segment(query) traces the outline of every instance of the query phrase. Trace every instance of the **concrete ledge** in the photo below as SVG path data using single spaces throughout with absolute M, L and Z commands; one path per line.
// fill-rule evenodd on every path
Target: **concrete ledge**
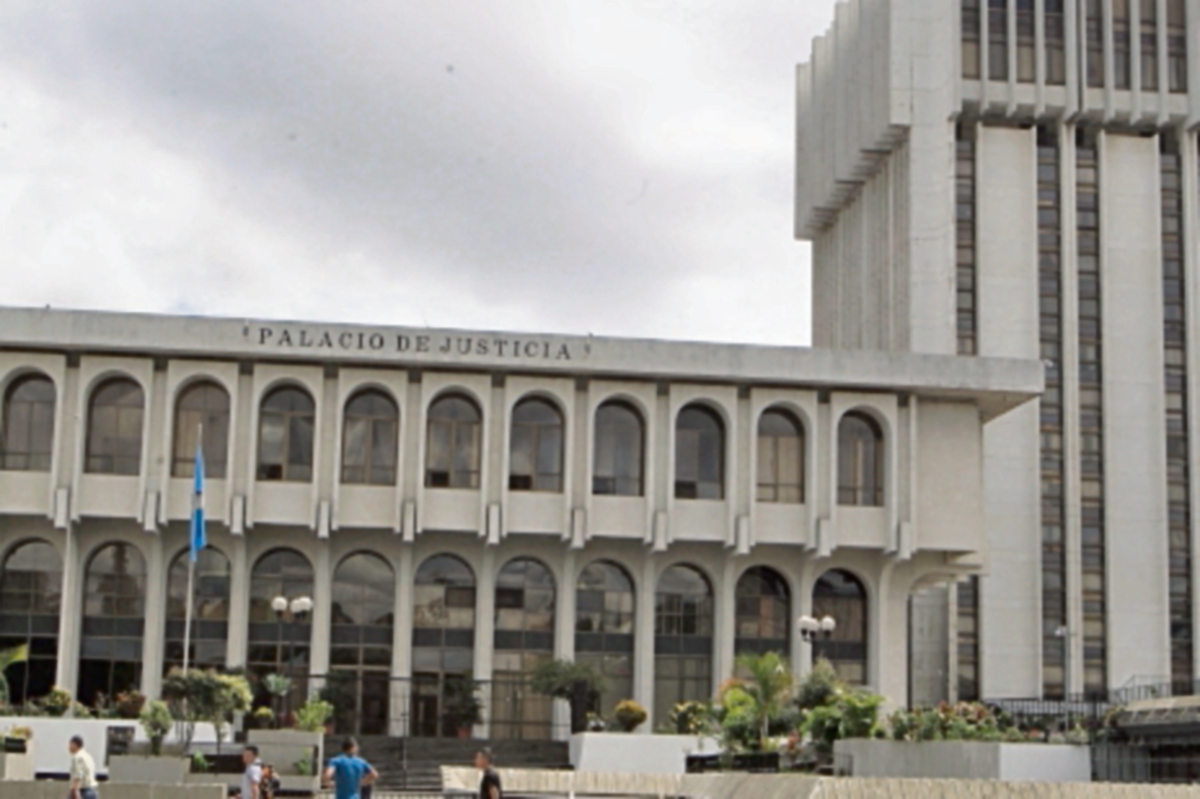
M 853 739 L 835 742 L 835 760 L 856 777 L 879 777 L 1063 782 L 1089 782 L 1091 778 L 1090 749 L 1084 746 L 1025 743 L 1007 743 L 972 741 L 942 741 L 908 742 L 866 739 Z
M 686 770 L 686 757 L 692 754 L 714 754 L 720 751 L 719 743 L 713 739 L 694 736 L 674 735 L 611 733 L 581 733 L 572 735 L 569 743 L 571 766 L 579 772 L 618 774 L 684 774 Z

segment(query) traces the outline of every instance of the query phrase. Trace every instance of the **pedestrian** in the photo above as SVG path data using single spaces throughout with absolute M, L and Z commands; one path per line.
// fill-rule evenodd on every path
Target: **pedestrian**
M 373 767 L 358 755 L 358 745 L 354 738 L 346 738 L 342 746 L 342 754 L 331 759 L 324 773 L 323 782 L 325 789 L 333 784 L 335 791 L 335 799 L 362 799 L 362 788 L 371 786 L 378 778 L 378 773 Z
M 263 770 L 257 746 L 247 744 L 242 750 L 242 761 L 245 767 L 241 783 L 241 799 L 262 799 Z
M 70 799 L 98 799 L 96 774 L 94 761 L 91 755 L 85 750 L 83 738 L 79 734 L 70 738 L 68 746 L 70 754 Z
M 260 792 L 260 799 L 274 799 L 281 786 L 281 783 L 272 764 L 264 764 L 262 772 L 262 778 Z
M 482 775 L 479 792 L 479 799 L 502 799 L 502 792 L 500 776 L 493 766 L 493 756 L 491 750 L 486 747 L 477 751 L 475 758 L 475 767 L 481 771 Z

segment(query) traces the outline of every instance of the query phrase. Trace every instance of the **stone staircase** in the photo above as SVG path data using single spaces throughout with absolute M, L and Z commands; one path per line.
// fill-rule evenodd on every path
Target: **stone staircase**
M 401 791 L 428 794 L 440 794 L 443 788 L 440 769 L 442 765 L 472 765 L 475 752 L 486 746 L 492 750 L 497 766 L 508 768 L 570 769 L 568 743 L 551 741 L 451 739 L 447 738 L 400 738 L 384 736 L 362 736 L 358 738 L 361 756 L 374 766 L 380 775 L 376 790 L 381 793 Z M 326 756 L 331 757 L 340 752 L 342 736 L 329 736 L 325 743 Z

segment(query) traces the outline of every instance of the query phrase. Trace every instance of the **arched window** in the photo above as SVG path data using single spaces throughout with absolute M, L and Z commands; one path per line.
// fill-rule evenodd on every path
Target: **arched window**
M 551 572 L 540 562 L 529 558 L 516 558 L 505 564 L 496 578 L 495 607 L 493 698 L 491 733 L 494 738 L 547 740 L 551 737 L 552 701 L 531 691 L 528 684 L 538 666 L 552 659 L 554 649 L 555 585 Z
M 838 500 L 840 505 L 859 506 L 882 506 L 884 502 L 883 481 L 883 435 L 876 421 L 864 413 L 852 412 L 843 415 L 838 428 Z
M 642 417 L 631 405 L 620 401 L 610 401 L 601 405 L 596 411 L 593 480 L 593 493 L 598 495 L 641 496 L 643 492 L 644 439 L 645 435 Z
M 510 490 L 561 492 L 563 485 L 563 418 L 557 407 L 544 399 L 530 398 L 519 402 L 513 409 L 510 448 L 510 463 L 509 486 Z
M 202 381 L 190 385 L 180 393 L 176 406 L 172 470 L 172 476 L 188 478 L 194 476 L 194 469 L 197 435 L 202 436 L 205 477 L 220 479 L 226 476 L 228 452 L 230 413 L 230 400 L 228 392 L 218 383 L 211 381 Z
M 0 469 L 19 471 L 49 471 L 52 457 L 56 393 L 53 382 L 43 375 L 33 374 L 14 381 L 5 394 L 2 435 L 0 439 Z
M 94 705 L 99 694 L 113 699 L 118 693 L 139 689 L 142 671 L 146 584 L 146 567 L 143 555 L 137 547 L 123 542 L 109 544 L 96 551 L 89 560 L 85 578 L 79 679 L 76 698 L 86 705 Z
M 458 735 L 458 722 L 443 711 L 462 691 L 475 690 L 472 680 L 476 598 L 475 575 L 467 564 L 455 556 L 443 554 L 427 558 L 419 568 L 414 579 L 413 654 L 413 692 L 411 714 L 411 734 L 426 737 Z
M 797 419 L 789 412 L 779 409 L 769 409 L 760 416 L 758 427 L 757 450 L 757 500 L 761 502 L 784 503 L 800 503 L 804 501 L 804 457 L 805 441 L 802 427 Z
M 623 568 L 609 561 L 595 561 L 584 569 L 578 579 L 576 597 L 575 648 L 577 662 L 592 664 L 605 678 L 605 686 L 594 711 L 609 718 L 617 702 L 633 696 L 633 666 L 635 605 L 633 583 Z
M 46 695 L 54 686 L 57 662 L 58 636 L 63 572 L 62 561 L 56 549 L 46 541 L 32 540 L 17 545 L 8 552 L 0 569 L 0 651 L 19 645 L 28 645 L 28 662 L 11 665 L 6 672 L 10 693 L 10 703 L 14 708 L 23 705 L 27 700 Z
M 425 486 L 430 487 L 477 489 L 480 485 L 481 442 L 482 416 L 476 404 L 462 395 L 453 394 L 439 398 L 430 406 L 428 414 L 426 473 Z
M 125 475 L 138 475 L 140 468 L 142 443 L 144 396 L 142 389 L 135 381 L 125 378 L 116 378 L 103 383 L 93 392 L 90 405 L 85 470 L 89 473 Z
M 342 482 L 355 484 L 396 485 L 399 421 L 399 411 L 394 401 L 382 391 L 372 389 L 358 392 L 345 405 L 342 456 Z
M 848 572 L 836 569 L 825 572 L 815 584 L 813 594 L 813 615 L 817 618 L 831 616 L 836 622 L 836 628 L 830 640 L 818 639 L 813 648 L 814 659 L 823 657 L 829 660 L 843 679 L 852 684 L 865 684 L 867 677 L 867 607 L 866 592 L 860 581 Z
M 220 551 L 210 546 L 200 552 L 194 568 L 192 621 L 190 639 L 189 667 L 224 668 L 226 661 L 230 599 L 230 564 L 228 558 Z M 164 673 L 175 667 L 182 667 L 190 551 L 185 549 L 173 558 L 168 575 Z
M 386 735 L 388 731 L 395 595 L 395 574 L 389 563 L 378 555 L 360 552 L 343 559 L 333 574 L 329 692 L 336 711 L 335 723 L 338 734 L 363 735 Z
M 285 386 L 274 390 L 264 398 L 261 408 L 258 467 L 257 476 L 258 480 L 307 482 L 311 480 L 314 448 L 315 406 L 309 394 L 300 388 Z
M 679 414 L 676 427 L 675 497 L 685 499 L 722 499 L 724 495 L 724 471 L 725 439 L 723 423 L 713 411 L 700 405 L 691 405 L 684 408 Z
M 666 569 L 659 578 L 655 599 L 655 707 L 652 723 L 666 723 L 675 704 L 685 701 L 707 701 L 712 698 L 713 591 L 707 578 L 693 566 L 678 564 Z
M 255 564 L 251 573 L 247 671 L 259 687 L 258 703 L 267 704 L 272 701 L 262 688 L 261 679 L 269 674 L 280 674 L 292 679 L 292 692 L 277 711 L 284 712 L 289 708 L 301 706 L 308 695 L 307 683 L 310 660 L 311 632 L 311 614 L 294 615 L 289 610 L 277 615 L 271 604 L 278 596 L 289 601 L 301 598 L 313 598 L 313 572 L 311 564 L 302 554 L 290 549 L 276 549 L 262 556 Z
M 736 588 L 736 616 L 735 649 L 736 654 L 761 654 L 772 650 L 785 657 L 790 657 L 790 593 L 785 579 L 773 569 L 760 566 L 747 569 L 739 579 Z

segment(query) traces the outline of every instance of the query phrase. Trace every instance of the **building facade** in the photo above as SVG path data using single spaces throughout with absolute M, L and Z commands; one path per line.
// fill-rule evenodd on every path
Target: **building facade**
M 1046 394 L 987 426 L 984 448 L 985 520 L 990 557 L 983 578 L 961 581 L 947 608 L 960 622 L 958 694 L 966 698 L 1055 697 L 1153 683 L 1192 693 L 1197 675 L 1197 471 L 1198 446 L 1190 431 L 1197 409 L 1197 320 L 1190 292 L 1197 278 L 1197 123 L 1200 119 L 1199 7 L 1191 0 L 854 0 L 838 3 L 835 21 L 798 73 L 796 233 L 814 244 L 814 342 L 817 347 L 1042 360 Z
M 337 692 L 343 729 L 368 734 L 455 735 L 455 700 L 477 680 L 486 717 L 475 733 L 495 737 L 550 737 L 565 732 L 566 710 L 528 692 L 528 674 L 549 658 L 588 660 L 608 677 L 601 712 L 629 696 L 643 702 L 658 725 L 681 699 L 708 699 L 742 653 L 780 651 L 801 674 L 813 655 L 793 629 L 800 614 L 834 615 L 839 625 L 831 640 L 815 644 L 847 676 L 905 702 L 917 674 L 925 691 L 946 693 L 953 678 L 954 620 L 909 626 L 926 586 L 945 586 L 980 572 L 988 553 L 984 522 L 984 424 L 1020 412 L 1042 389 L 1041 368 L 1029 359 L 740 346 L 0 308 L 0 646 L 30 643 L 31 662 L 8 673 L 16 702 L 63 685 L 87 702 L 134 688 L 155 696 L 166 671 L 181 662 L 195 450 L 205 453 L 209 547 L 196 564 L 190 663 L 293 677 L 295 699 L 322 686 Z M 278 600 L 312 599 L 312 613 L 275 612 Z

